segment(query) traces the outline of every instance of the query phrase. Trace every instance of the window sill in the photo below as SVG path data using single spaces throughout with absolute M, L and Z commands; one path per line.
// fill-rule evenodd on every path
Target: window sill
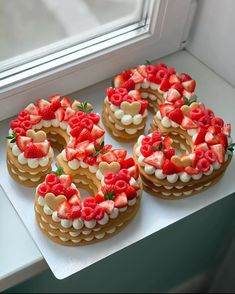
M 0 216 L 5 224 L 0 230 L 1 237 L 4 242 L 0 246 L 0 258 L 1 262 L 0 279 L 0 291 L 8 288 L 30 277 L 46 268 L 43 258 L 12 206 L 4 194 L 1 194 L 0 201 L 0 205 L 4 210 L 4 214 Z M 131 224 L 134 234 L 135 242 L 142 239 L 199 210 L 229 195 L 235 191 L 235 183 L 233 177 L 235 169 L 235 162 L 233 160 L 225 176 L 218 184 L 207 191 L 196 196 L 185 200 L 167 202 L 169 201 L 159 200 L 148 196 L 143 198 L 141 213 Z M 164 58 L 160 60 L 175 67 L 180 71 L 184 71 L 188 72 L 196 79 L 198 84 L 197 91 L 198 96 L 208 105 L 213 105 L 213 109 L 226 120 L 231 122 L 235 127 L 235 119 L 227 109 L 233 109 L 233 98 L 235 94 L 235 89 L 223 80 L 217 75 L 184 50 Z M 109 85 L 109 81 L 105 81 L 71 95 L 71 97 L 79 97 L 82 99 L 86 98 L 91 102 L 95 101 L 98 97 L 102 100 L 104 95 L 105 87 Z M 157 223 L 153 224 L 151 223 L 147 212 L 152 206 L 156 209 Z M 1 144 L 0 149 L 1 159 L 0 163 L 1 169 L 5 171 L 5 145 Z M 0 129 L 1 137 L 4 138 L 8 128 L 8 121 L 4 121 L 0 123 Z M 122 243 L 126 235 L 125 230 L 115 238 L 115 242 Z M 6 191 L 10 192 L 4 185 L 4 177 L 1 177 L 0 183 Z M 133 242 L 126 241 L 125 246 L 131 245 Z M 101 105 L 95 109 L 100 112 Z M 226 98 L 226 105 L 221 101 Z M 13 234 L 9 234 L 9 232 L 17 232 Z M 94 257 L 93 263 L 97 261 Z M 84 268 L 87 266 L 84 261 Z M 114 145 L 118 146 L 117 141 Z M 6 217 L 8 221 L 6 224 Z

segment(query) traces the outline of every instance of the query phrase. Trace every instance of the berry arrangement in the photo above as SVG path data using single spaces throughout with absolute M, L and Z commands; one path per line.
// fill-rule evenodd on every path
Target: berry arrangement
M 146 80 L 151 83 L 157 84 L 159 87 L 159 91 L 163 92 L 167 92 L 167 99 L 170 103 L 179 99 L 178 103 L 185 104 L 183 98 L 184 97 L 190 98 L 193 97 L 196 83 L 189 75 L 185 73 L 177 74 L 174 68 L 165 66 L 167 65 L 160 63 L 155 65 L 147 61 L 147 64 L 138 66 L 134 69 L 125 70 L 114 78 L 113 82 L 114 88 L 125 88 L 129 91 L 135 89 L 135 85 L 142 83 Z
M 37 192 L 39 196 L 44 197 L 50 192 L 56 196 L 63 195 L 66 197 L 66 201 L 60 203 L 57 209 L 57 214 L 59 218 L 73 220 L 80 217 L 83 221 L 100 220 L 103 218 L 105 213 L 110 214 L 112 213 L 114 208 L 123 208 L 128 206 L 128 201 L 137 197 L 137 193 L 140 188 L 136 181 L 139 176 L 138 168 L 135 164 L 132 158 L 127 158 L 123 163 L 124 168 L 122 168 L 117 174 L 111 173 L 107 174 L 104 178 L 104 184 L 95 197 L 86 198 L 81 202 L 79 191 L 72 185 L 72 176 L 63 174 L 63 170 L 60 166 L 56 172 L 47 175 L 44 182 L 38 186 Z
M 140 150 L 141 153 L 144 158 L 144 163 L 153 166 L 157 169 L 161 169 L 164 175 L 169 175 L 181 172 L 185 172 L 190 175 L 196 175 L 200 173 L 206 173 L 210 170 L 210 166 L 217 161 L 221 164 L 223 164 L 225 159 L 225 152 L 229 152 L 233 150 L 234 144 L 228 146 L 227 142 L 227 138 L 223 132 L 223 127 L 219 127 L 220 131 L 215 138 L 216 138 L 216 141 L 205 142 L 197 144 L 192 152 L 191 156 L 192 160 L 191 164 L 185 167 L 178 165 L 170 159 L 175 155 L 175 150 L 172 146 L 173 140 L 169 136 L 163 137 L 160 132 L 154 131 L 151 136 L 147 136 L 142 139 Z M 196 139 L 201 136 L 199 131 Z M 214 130 L 214 128 L 210 128 L 210 131 Z M 204 140 L 206 135 L 208 131 L 204 135 Z M 183 153 L 182 157 L 186 155 Z M 226 129 L 226 135 L 227 133 L 227 126 Z

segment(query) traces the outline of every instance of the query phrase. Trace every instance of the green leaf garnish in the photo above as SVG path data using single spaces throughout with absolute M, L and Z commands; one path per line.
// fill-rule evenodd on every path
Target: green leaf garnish
M 197 102 L 197 97 L 198 96 L 194 95 L 189 99 L 187 97 L 183 97 L 183 100 L 186 105 L 190 106 L 192 103 Z
M 228 145 L 226 152 L 227 154 L 232 155 L 235 147 L 235 143 L 232 143 Z
M 10 143 L 15 143 L 16 142 L 16 138 L 17 134 L 18 133 L 14 132 L 12 134 L 7 136 L 6 138 L 10 140 Z
M 151 65 L 153 63 L 151 61 L 147 60 L 145 60 L 145 65 Z
M 113 88 L 115 88 L 114 81 L 114 77 L 111 82 L 112 89 Z
M 87 114 L 90 114 L 88 113 L 92 112 L 93 108 L 89 105 L 88 104 L 87 102 L 85 102 L 81 103 L 81 104 L 77 106 L 78 110 Z
M 106 154 L 104 153 L 106 152 L 101 150 L 103 149 L 105 144 L 104 145 L 104 141 L 100 144 L 99 148 L 98 146 L 95 146 L 95 152 L 93 154 L 94 157 L 96 157 L 100 154 Z
M 161 151 L 163 148 L 163 144 L 161 141 L 160 144 L 157 146 L 151 146 L 151 149 L 154 150 Z
M 108 191 L 106 192 L 105 192 L 104 196 L 105 200 L 113 200 L 114 198 L 114 191 Z
M 53 171 L 51 172 L 57 176 L 62 176 L 60 175 L 64 174 L 64 171 L 62 167 L 60 166 L 59 166 L 56 171 Z

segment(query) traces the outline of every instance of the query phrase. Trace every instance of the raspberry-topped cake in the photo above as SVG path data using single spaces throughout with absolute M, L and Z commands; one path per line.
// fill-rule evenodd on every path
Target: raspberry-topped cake
M 9 134 L 7 138 L 7 163 L 9 172 L 13 179 L 26 186 L 37 186 L 35 198 L 35 209 L 37 222 L 43 231 L 49 238 L 58 243 L 70 246 L 88 244 L 103 240 L 118 232 L 128 224 L 138 211 L 140 205 L 142 186 L 139 176 L 139 170 L 132 157 L 127 157 L 127 151 L 122 149 L 115 149 L 109 144 L 104 144 L 104 137 L 105 131 L 99 126 L 100 116 L 93 112 L 92 105 L 86 102 L 75 101 L 71 103 L 67 97 L 53 96 L 49 100 L 39 99 L 36 104 L 31 103 L 18 115 L 17 119 L 11 121 Z M 59 171 L 50 174 L 53 157 L 52 146 L 60 151 L 56 163 Z M 91 198 L 81 199 L 77 187 L 85 189 L 91 194 Z
M 109 238 L 123 229 L 137 213 L 140 204 L 141 188 L 136 168 L 132 158 L 132 167 L 127 168 L 112 169 L 100 180 L 93 181 L 94 175 L 83 174 L 81 169 L 79 180 L 83 185 L 78 187 L 84 187 L 92 193 L 93 197 L 81 199 L 80 194 L 76 187 L 72 182 L 72 176 L 63 174 L 63 169 L 60 167 L 56 173 L 52 173 L 47 175 L 44 183 L 40 184 L 37 188 L 35 199 L 35 210 L 37 222 L 44 233 L 53 241 L 63 245 L 74 246 L 95 243 L 95 242 Z M 126 159 L 126 164 L 123 160 L 123 167 L 128 167 L 130 159 Z M 133 174 L 134 169 L 136 173 Z
M 135 68 L 125 70 L 114 78 L 113 83 L 113 87 L 108 88 L 106 91 L 106 96 L 103 111 L 103 121 L 108 131 L 118 140 L 131 140 L 136 138 L 141 132 L 143 133 L 146 121 L 147 113 L 147 107 L 154 113 L 158 110 L 159 106 L 166 101 L 172 103 L 174 100 L 178 106 L 184 105 L 184 97 L 190 99 L 194 96 L 194 92 L 196 84 L 195 80 L 191 78 L 191 76 L 186 73 L 178 74 L 174 68 L 165 66 L 167 65 L 160 63 L 155 65 L 150 63 L 146 65 L 140 65 Z
M 107 128 L 111 136 L 119 140 L 124 141 L 127 139 L 130 140 L 136 140 L 140 134 L 143 134 L 148 114 L 147 110 L 148 102 L 141 100 L 141 96 L 139 92 L 135 90 L 129 90 L 125 88 L 116 88 L 109 87 L 106 91 L 107 96 L 106 96 L 103 109 L 103 121 Z

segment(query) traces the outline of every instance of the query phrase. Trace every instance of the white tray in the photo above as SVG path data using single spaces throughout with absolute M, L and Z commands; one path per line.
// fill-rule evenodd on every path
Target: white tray
M 46 238 L 36 224 L 33 207 L 34 199 L 33 200 L 35 188 L 25 188 L 13 181 L 8 174 L 4 157 L 1 157 L 0 164 L 1 175 L 0 179 L 0 183 L 29 232 L 55 276 L 59 279 L 63 279 L 104 258 L 142 239 L 179 220 L 216 201 L 235 192 L 235 183 L 234 179 L 235 167 L 235 163 L 233 159 L 225 175 L 219 183 L 194 197 L 182 200 L 174 201 L 168 201 L 155 198 L 145 193 L 143 195 L 142 204 L 139 212 L 133 221 L 120 233 L 108 240 L 92 245 L 72 248 L 58 245 Z M 127 149 L 131 155 L 132 144 L 121 144 L 115 141 L 106 133 L 106 143 L 110 143 L 117 147 L 123 147 Z M 95 111 L 101 113 L 101 103 L 94 98 L 89 100 L 94 106 Z M 6 136 L 8 129 L 7 123 L 1 123 L 0 136 L 2 139 Z M 4 154 L 5 145 L 2 141 L 0 148 L 0 154 Z M 231 117 L 227 116 L 227 120 L 231 122 Z M 224 106 L 221 100 L 221 107 L 225 107 Z M 235 120 L 233 124 L 235 127 Z

